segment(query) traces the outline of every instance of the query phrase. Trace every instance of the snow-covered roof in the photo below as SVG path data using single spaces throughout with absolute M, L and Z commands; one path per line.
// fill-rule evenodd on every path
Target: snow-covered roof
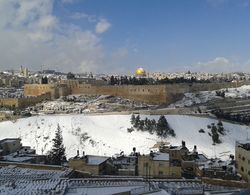
M 107 160 L 109 159 L 109 157 L 101 156 L 88 155 L 86 156 L 88 160 L 88 164 L 91 165 L 97 165 L 101 164 Z
M 224 161 L 220 160 L 222 159 L 216 158 L 218 159 L 211 159 L 199 165 L 199 168 L 203 168 L 207 169 L 214 168 L 222 168 L 222 166 L 234 167 L 234 165 L 231 165 L 231 161 L 230 160 Z
M 18 141 L 22 141 L 18 138 L 6 138 L 2 140 L 0 140 L 0 143 L 10 143 Z
M 3 158 L 5 161 L 18 162 L 25 162 L 33 159 L 33 157 L 25 156 L 20 156 L 6 155 L 7 156 L 3 156 Z
M 194 160 L 197 162 L 205 162 L 209 160 L 204 154 L 198 154 L 197 158 Z
M 167 153 L 156 152 L 158 153 L 154 153 L 154 155 L 153 160 L 158 161 L 169 161 L 169 154 Z
M 247 140 L 237 140 L 236 142 L 239 144 L 250 144 L 250 139 L 245 139 Z

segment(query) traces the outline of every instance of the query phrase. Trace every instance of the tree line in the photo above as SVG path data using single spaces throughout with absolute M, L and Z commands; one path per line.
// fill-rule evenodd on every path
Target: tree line
M 111 85 L 150 85 L 165 84 L 184 83 L 210 83 L 210 81 L 208 80 L 197 80 L 196 77 L 192 77 L 189 79 L 182 77 L 178 78 L 174 78 L 170 79 L 167 77 L 163 79 L 156 79 L 156 80 L 152 78 L 136 77 L 130 77 L 124 76 L 116 77 L 112 75 L 109 80 L 108 84 Z
M 146 131 L 150 133 L 150 134 L 154 134 L 155 133 L 160 137 L 167 138 L 165 137 L 171 136 L 175 137 L 176 135 L 173 129 L 171 128 L 164 115 L 160 116 L 157 122 L 156 121 L 155 119 L 148 119 L 147 116 L 144 120 L 142 119 L 141 119 L 140 115 L 134 116 L 136 115 L 132 114 L 131 117 L 130 121 L 132 125 L 132 127 L 127 129 L 130 133 L 135 130 L 140 131 Z

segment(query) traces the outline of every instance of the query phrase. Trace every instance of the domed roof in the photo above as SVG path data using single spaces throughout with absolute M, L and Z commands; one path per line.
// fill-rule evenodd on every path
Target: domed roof
M 139 76 L 145 76 L 146 75 L 146 71 L 142 68 L 137 68 L 136 71 L 136 75 Z

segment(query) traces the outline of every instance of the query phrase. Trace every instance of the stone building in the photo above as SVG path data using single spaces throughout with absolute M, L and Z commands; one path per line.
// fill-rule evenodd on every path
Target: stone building
M 250 140 L 244 140 L 242 141 L 236 141 L 235 150 L 235 156 L 237 172 L 240 174 L 241 174 L 242 178 L 247 181 L 250 181 Z
M 138 175 L 138 165 L 137 167 L 138 162 L 138 158 L 139 154 L 137 153 L 134 155 L 123 155 L 117 156 L 117 157 L 112 159 L 112 162 L 115 168 L 118 175 L 127 176 L 134 176 Z
M 21 139 L 17 138 L 5 138 L 7 139 L 0 140 L 0 151 L 1 155 L 5 155 L 16 152 L 16 151 L 20 150 L 22 146 L 21 141 Z
M 138 161 L 138 172 L 139 176 L 147 177 L 166 178 L 180 178 L 181 176 L 181 167 L 179 166 L 172 166 L 170 163 L 169 155 L 168 153 L 156 152 L 157 153 L 152 152 L 148 155 L 145 155 L 139 156 Z
M 100 175 L 109 174 L 112 170 L 112 166 L 109 162 L 110 157 L 102 156 L 88 155 L 84 155 L 81 157 L 80 158 L 78 154 L 76 157 L 69 159 L 69 164 L 68 162 L 69 168 L 76 170 L 90 173 L 94 175 Z

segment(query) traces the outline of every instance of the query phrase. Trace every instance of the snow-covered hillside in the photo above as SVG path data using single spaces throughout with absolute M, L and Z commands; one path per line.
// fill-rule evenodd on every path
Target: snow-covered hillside
M 201 91 L 197 93 L 185 93 L 183 99 L 172 104 L 167 107 L 171 108 L 182 107 L 191 106 L 197 104 L 205 103 L 214 99 L 224 99 L 221 97 L 216 95 L 216 90 L 214 91 Z M 224 91 L 225 93 L 225 97 L 228 98 L 249 98 L 250 96 L 250 85 L 243 85 L 243 86 L 236 88 L 231 88 L 218 90 L 220 91 Z
M 20 137 L 24 145 L 29 145 L 35 148 L 39 154 L 44 153 L 50 149 L 52 144 L 51 140 L 53 140 L 58 123 L 61 128 L 63 133 L 64 143 L 66 147 L 67 156 L 71 157 L 75 155 L 77 150 L 84 151 L 88 154 L 107 155 L 113 155 L 123 151 L 127 154 L 131 152 L 133 147 L 135 147 L 142 153 L 148 153 L 153 145 L 160 140 L 156 135 L 151 135 L 146 132 L 139 132 L 135 131 L 131 133 L 127 133 L 127 128 L 131 127 L 130 120 L 131 115 L 98 115 L 94 116 L 88 115 L 82 115 L 53 115 L 37 116 L 18 120 L 15 122 L 8 121 L 0 123 L 0 139 L 8 137 Z M 226 135 L 220 139 L 224 143 L 214 146 L 212 144 L 212 140 L 208 133 L 207 125 L 213 123 L 217 123 L 217 121 L 213 119 L 179 115 L 167 115 L 166 117 L 170 125 L 176 131 L 176 137 L 167 139 L 172 145 L 180 145 L 182 140 L 186 140 L 186 145 L 192 150 L 193 145 L 197 145 L 199 151 L 204 153 L 211 157 L 217 156 L 218 157 L 227 157 L 229 153 L 234 153 L 235 140 L 239 140 L 246 139 L 249 128 L 245 126 L 237 125 L 228 123 L 224 123 L 224 127 L 226 130 Z M 146 116 L 149 118 L 154 118 L 158 120 L 159 116 Z M 201 128 L 205 130 L 205 133 L 198 133 Z

